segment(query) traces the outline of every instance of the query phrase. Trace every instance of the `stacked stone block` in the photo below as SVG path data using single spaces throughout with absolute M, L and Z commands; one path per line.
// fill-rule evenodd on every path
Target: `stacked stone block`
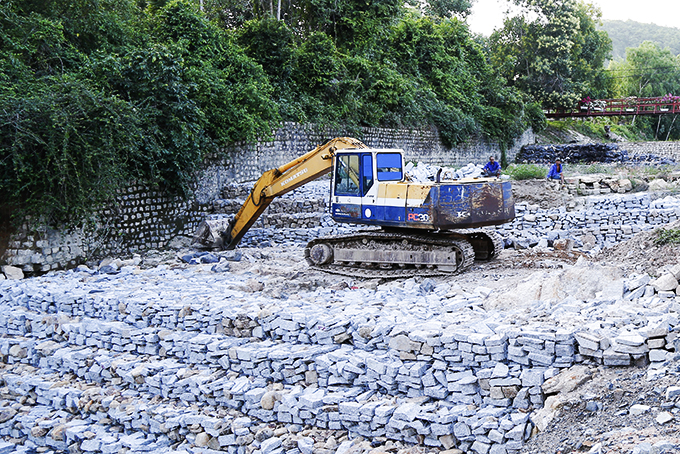
M 539 245 L 541 240 L 545 240 L 545 246 L 557 239 L 577 239 L 580 245 L 586 237 L 592 235 L 596 244 L 600 246 L 611 245 L 631 239 L 637 233 L 659 227 L 680 219 L 680 200 L 674 197 L 652 200 L 649 194 L 629 194 L 606 197 L 598 196 L 587 197 L 584 209 L 575 211 L 568 211 L 564 208 L 542 209 L 535 205 L 523 204 L 516 204 L 516 217 L 514 221 L 497 227 L 497 231 L 506 238 L 506 243 L 524 248 Z
M 31 411 L 11 414 L 0 426 L 0 436 L 29 437 L 37 445 L 63 449 L 75 443 L 85 452 L 127 446 L 134 451 L 168 446 L 178 442 L 206 445 L 240 454 L 253 440 L 249 427 L 269 422 L 348 431 L 350 436 L 381 437 L 443 449 L 457 447 L 468 452 L 518 452 L 531 430 L 530 412 L 543 406 L 542 383 L 568 366 L 591 359 L 609 365 L 629 363 L 642 358 L 661 363 L 660 353 L 674 349 L 673 333 L 679 323 L 671 317 L 631 332 L 622 329 L 609 337 L 551 326 L 531 327 L 497 326 L 479 322 L 458 326 L 406 326 L 381 315 L 377 307 L 367 306 L 360 311 L 312 311 L 284 305 L 234 304 L 243 295 L 213 281 L 209 299 L 185 303 L 179 296 L 186 293 L 186 284 L 178 286 L 177 300 L 168 289 L 156 300 L 152 285 L 134 295 L 93 279 L 92 284 L 63 289 L 48 283 L 40 286 L 0 284 L 0 333 L 0 357 L 14 369 L 39 368 L 33 375 L 7 373 L 3 386 L 34 401 Z M 347 292 L 348 301 L 364 301 L 378 293 Z M 259 442 L 259 448 L 277 451 L 275 436 Z M 92 419 L 107 418 L 108 425 L 93 431 Z M 198 279 L 186 271 L 175 271 L 175 279 Z M 640 278 L 629 282 L 630 290 L 646 281 Z M 445 307 L 448 312 L 458 303 L 450 300 Z M 191 295 L 195 299 L 202 291 L 200 284 Z M 461 308 L 474 304 L 473 296 Z

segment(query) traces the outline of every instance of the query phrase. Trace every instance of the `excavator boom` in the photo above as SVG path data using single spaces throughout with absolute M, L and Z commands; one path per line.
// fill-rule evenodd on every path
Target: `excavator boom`
M 331 140 L 325 144 L 282 166 L 265 172 L 256 183 L 251 193 L 239 211 L 231 222 L 225 234 L 225 248 L 229 250 L 235 248 L 248 230 L 274 199 L 326 174 L 332 169 L 335 152 L 340 149 L 363 149 L 368 147 L 354 138 L 340 137 Z

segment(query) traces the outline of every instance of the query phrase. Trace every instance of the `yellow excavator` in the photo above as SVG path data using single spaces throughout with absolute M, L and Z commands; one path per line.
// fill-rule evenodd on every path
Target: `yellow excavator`
M 475 259 L 492 259 L 504 248 L 502 238 L 492 230 L 478 228 L 512 221 L 515 215 L 511 184 L 496 178 L 475 178 L 441 181 L 441 173 L 431 182 L 412 182 L 405 176 L 403 151 L 398 149 L 371 149 L 357 139 L 343 137 L 333 139 L 283 166 L 264 172 L 245 202 L 222 235 L 226 250 L 235 248 L 248 230 L 274 199 L 332 171 L 330 206 L 332 218 L 337 222 L 380 227 L 351 234 L 314 239 L 305 248 L 305 257 L 312 268 L 338 274 L 367 277 L 402 277 L 418 275 L 428 276 L 459 272 L 471 266 Z

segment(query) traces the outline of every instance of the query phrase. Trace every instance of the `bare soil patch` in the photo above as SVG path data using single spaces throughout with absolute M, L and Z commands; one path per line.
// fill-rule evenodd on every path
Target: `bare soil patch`
M 557 184 L 543 179 L 533 179 L 529 180 L 512 181 L 513 196 L 516 203 L 525 203 L 538 206 L 543 209 L 555 208 L 568 205 L 571 202 L 575 201 L 575 196 L 571 195 Z
M 680 263 L 680 246 L 676 244 L 657 245 L 654 241 L 657 236 L 657 229 L 641 232 L 628 241 L 620 243 L 614 247 L 604 251 L 597 257 L 600 262 L 622 267 L 627 271 L 641 273 L 647 273 L 653 276 L 658 275 L 658 270 L 664 266 L 669 265 L 675 265 Z M 668 229 L 680 229 L 680 220 L 662 227 Z
M 677 386 L 678 378 L 678 360 L 668 363 L 669 373 L 657 380 L 647 380 L 646 369 L 641 367 L 612 368 L 598 367 L 592 369 L 593 377 L 590 381 L 565 396 L 564 403 L 560 408 L 556 417 L 547 429 L 531 438 L 523 451 L 528 454 L 549 453 L 569 454 L 583 452 L 612 453 L 635 453 L 634 448 L 644 443 L 654 445 L 660 442 L 666 442 L 680 447 L 680 424 L 677 417 L 667 422 L 662 423 L 657 420 L 661 412 L 672 412 L 674 402 L 665 398 L 666 389 L 670 386 Z M 630 411 L 635 404 L 649 406 L 648 410 L 638 415 Z M 677 452 L 658 449 L 654 451 L 637 451 L 642 452 Z

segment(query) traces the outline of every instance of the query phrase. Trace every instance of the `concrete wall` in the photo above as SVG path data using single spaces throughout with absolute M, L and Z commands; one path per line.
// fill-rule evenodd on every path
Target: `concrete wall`
M 208 159 L 202 172 L 197 176 L 194 200 L 184 201 L 133 183 L 121 193 L 117 200 L 117 206 L 104 210 L 89 224 L 75 229 L 61 229 L 36 223 L 26 224 L 17 232 L 12 232 L 6 247 L 0 246 L 0 265 L 6 264 L 21 267 L 27 274 L 73 267 L 80 263 L 108 256 L 121 256 L 152 249 L 165 248 L 175 240 L 192 236 L 200 220 L 212 210 L 211 202 L 219 197 L 222 187 L 229 182 L 242 182 L 256 180 L 265 171 L 286 163 L 334 137 L 352 135 L 343 131 L 286 122 L 274 135 L 271 141 L 248 145 L 237 145 L 228 151 L 228 159 Z M 490 153 L 500 157 L 501 151 L 497 144 L 481 140 L 471 141 L 453 149 L 446 148 L 440 141 L 437 130 L 364 128 L 356 136 L 370 146 L 376 148 L 400 148 L 405 151 L 406 159 L 440 165 L 460 166 L 471 162 L 484 163 Z M 507 153 L 508 161 L 513 161 L 521 146 L 534 141 L 533 131 L 527 131 Z

